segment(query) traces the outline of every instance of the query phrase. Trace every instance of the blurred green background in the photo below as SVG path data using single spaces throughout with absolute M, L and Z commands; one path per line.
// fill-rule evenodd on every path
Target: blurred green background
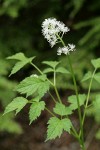
M 18 82 L 35 71 L 29 65 L 23 70 L 20 71 L 15 75 L 9 78 L 8 76 L 12 67 L 14 63 L 7 60 L 5 58 L 18 52 L 23 52 L 28 57 L 35 55 L 37 57 L 35 61 L 36 65 L 42 69 L 43 67 L 40 62 L 44 60 L 61 60 L 64 67 L 69 67 L 65 65 L 67 61 L 64 56 L 58 57 L 56 53 L 58 45 L 51 49 L 49 45 L 41 33 L 41 24 L 45 18 L 54 17 L 58 20 L 62 21 L 72 30 L 64 36 L 65 43 L 72 43 L 76 45 L 76 50 L 71 56 L 72 61 L 77 81 L 79 84 L 79 88 L 86 91 L 88 86 L 87 82 L 83 84 L 79 83 L 82 78 L 85 72 L 92 69 L 91 65 L 90 60 L 94 58 L 100 57 L 100 0 L 90 0 L 92 1 L 86 0 L 0 0 L 0 105 L 0 116 L 2 116 L 3 111 L 6 105 L 15 97 L 17 93 L 13 91 L 14 88 Z M 13 133 L 21 133 L 22 129 L 20 125 L 14 120 L 14 114 L 10 114 L 0 118 L 0 132 L 5 131 Z M 70 77 L 63 76 L 63 79 L 59 74 L 58 79 L 58 89 L 62 88 L 64 90 L 65 88 L 69 89 L 73 89 L 72 81 L 71 81 Z M 100 91 L 100 87 L 98 83 L 93 83 L 92 90 L 96 92 Z M 52 76 L 50 76 L 50 77 L 52 81 Z

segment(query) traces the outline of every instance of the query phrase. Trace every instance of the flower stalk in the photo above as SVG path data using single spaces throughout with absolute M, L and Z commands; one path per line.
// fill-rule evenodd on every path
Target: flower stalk
M 69 30 L 69 28 L 65 26 L 62 22 L 57 21 L 54 17 L 54 19 L 49 19 L 51 18 L 47 19 L 43 22 L 42 27 L 42 32 L 44 36 L 50 44 L 51 47 L 53 47 L 56 43 L 61 42 L 63 46 L 62 48 L 59 47 L 57 51 L 57 55 L 61 55 L 62 53 L 66 55 L 67 55 L 67 56 L 69 63 L 72 76 L 75 90 L 76 95 L 77 99 L 78 111 L 79 116 L 80 128 L 81 134 L 80 139 L 81 137 L 80 142 L 81 140 L 80 144 L 83 150 L 85 150 L 84 145 L 84 138 L 83 131 L 82 116 L 80 107 L 80 103 L 79 99 L 77 86 L 75 77 L 73 69 L 70 58 L 69 54 L 70 52 L 75 50 L 75 45 L 71 44 L 67 44 L 69 45 L 67 47 L 62 39 L 63 35 L 63 34 L 68 32 Z M 57 96 L 60 103 L 61 103 L 61 99 L 60 98 L 56 87 L 55 72 L 54 73 L 54 86 L 56 93 Z M 84 115 L 83 120 L 85 116 L 86 115 Z M 75 133 L 74 129 L 73 132 L 74 133 Z M 79 136 L 78 137 L 79 139 Z

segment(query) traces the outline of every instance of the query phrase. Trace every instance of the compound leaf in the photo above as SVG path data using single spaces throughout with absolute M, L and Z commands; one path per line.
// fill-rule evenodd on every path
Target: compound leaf
M 72 125 L 69 119 L 66 118 L 61 120 L 55 117 L 54 117 L 50 118 L 50 120 L 48 122 L 48 124 L 47 137 L 46 141 L 49 140 L 57 138 L 55 137 L 60 137 L 63 131 L 64 130 L 68 132 L 70 132 L 71 125 Z

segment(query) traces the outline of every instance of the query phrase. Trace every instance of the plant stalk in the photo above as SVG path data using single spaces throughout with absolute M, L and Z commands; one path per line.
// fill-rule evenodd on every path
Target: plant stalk
M 84 111 L 82 122 L 82 126 L 84 123 L 85 118 L 86 114 L 86 111 L 88 104 L 91 90 L 91 88 L 94 76 L 97 69 L 95 69 L 92 75 L 89 86 L 87 97 L 85 106 Z
M 85 150 L 84 145 L 84 140 L 83 131 L 82 118 L 81 112 L 79 99 L 77 86 L 76 81 L 74 74 L 73 68 L 71 62 L 70 58 L 68 55 L 68 59 L 70 67 L 73 80 L 74 84 L 75 91 L 77 99 L 78 110 L 80 125 L 81 135 L 82 141 L 82 145 L 81 145 L 83 150 Z M 57 35 L 61 42 L 63 46 L 66 46 L 64 42 L 60 36 L 58 35 Z

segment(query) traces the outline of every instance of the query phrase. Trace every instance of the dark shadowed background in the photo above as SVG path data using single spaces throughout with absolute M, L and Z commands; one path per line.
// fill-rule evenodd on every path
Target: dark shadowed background
M 91 59 L 95 58 L 100 57 L 100 0 L 40 0 L 0 0 L 0 150 L 65 150 L 78 150 L 78 144 L 74 138 L 69 135 L 65 133 L 62 135 L 61 139 L 59 139 L 45 143 L 44 142 L 46 135 L 46 131 L 47 121 L 50 116 L 45 112 L 43 112 L 42 116 L 30 126 L 29 125 L 28 113 L 29 107 L 25 107 L 16 117 L 13 113 L 9 113 L 9 114 L 2 117 L 5 106 L 18 94 L 13 90 L 20 81 L 32 73 L 36 73 L 35 69 L 28 65 L 24 69 L 20 70 L 17 74 L 10 77 L 8 77 L 11 69 L 15 62 L 6 60 L 5 58 L 18 52 L 23 52 L 28 57 L 36 55 L 35 64 L 42 69 L 45 67 L 40 63 L 44 60 L 58 60 L 62 61 L 62 65 L 66 68 L 67 62 L 65 56 L 57 56 L 57 49 L 59 46 L 59 44 L 52 48 L 51 48 L 47 42 L 44 38 L 41 32 L 41 24 L 45 18 L 54 17 L 58 20 L 62 21 L 69 27 L 71 31 L 64 35 L 64 39 L 65 43 L 72 43 L 76 45 L 76 51 L 72 53 L 71 57 L 77 81 L 80 91 L 87 91 L 88 86 L 88 82 L 84 83 L 79 82 L 82 78 L 85 72 L 93 69 L 91 65 Z M 91 115 L 91 109 L 87 115 L 87 119 L 85 127 L 85 139 L 87 139 L 87 144 L 88 150 L 100 150 L 100 131 L 99 127 L 100 119 L 97 123 L 95 115 Z M 66 100 L 67 96 L 73 93 L 73 85 L 70 77 L 63 76 L 59 75 L 57 78 L 58 80 L 57 84 L 58 88 L 63 100 Z M 100 92 L 100 84 L 93 82 L 91 98 L 97 93 Z M 46 101 L 48 101 L 48 105 L 51 109 L 53 105 L 48 94 L 45 97 Z M 78 129 L 77 111 L 72 119 Z M 50 77 L 52 81 L 52 76 L 50 76 Z M 95 114 L 99 116 L 100 114 Z

